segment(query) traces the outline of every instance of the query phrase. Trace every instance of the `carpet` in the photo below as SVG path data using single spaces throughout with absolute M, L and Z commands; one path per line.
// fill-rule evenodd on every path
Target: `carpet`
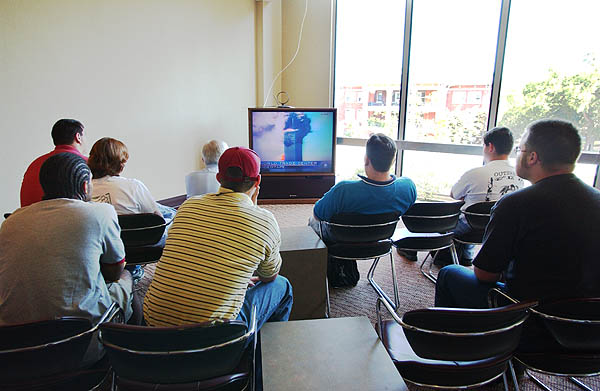
M 361 277 L 356 287 L 347 288 L 330 288 L 331 317 L 344 317 L 367 316 L 374 326 L 376 319 L 375 307 L 377 295 L 366 279 L 366 275 L 372 261 L 357 261 Z M 418 267 L 427 253 L 419 253 L 419 259 L 416 263 L 407 261 L 393 252 L 393 256 L 397 275 L 400 301 L 399 314 L 415 309 L 433 306 L 434 298 L 434 284 L 424 277 Z M 290 227 L 307 225 L 308 220 L 312 213 L 312 204 L 285 204 L 283 205 L 261 205 L 266 209 L 272 212 L 276 218 L 280 227 Z M 389 257 L 381 259 L 375 273 L 375 279 L 389 296 L 393 298 L 393 289 Z M 554 390 L 581 390 L 565 378 L 553 377 L 539 374 L 538 377 Z M 141 281 L 136 285 L 136 294 L 143 297 L 151 281 L 156 265 L 147 265 L 145 269 L 145 274 Z M 518 382 L 520 389 L 527 391 L 542 390 L 531 380 L 526 376 Z M 600 378 L 578 378 L 594 390 L 600 390 Z M 490 391 L 503 390 L 502 384 L 496 384 L 477 388 L 483 391 Z M 409 384 L 409 389 L 413 391 L 430 389 Z M 434 266 L 434 272 L 438 269 Z

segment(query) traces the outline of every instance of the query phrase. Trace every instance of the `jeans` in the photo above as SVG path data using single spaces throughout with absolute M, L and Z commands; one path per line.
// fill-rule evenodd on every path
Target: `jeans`
M 267 283 L 259 281 L 254 286 L 247 289 L 243 305 L 237 319 L 244 321 L 250 327 L 252 307 L 256 305 L 257 327 L 258 332 L 264 323 L 268 321 L 288 321 L 293 302 L 292 287 L 289 281 L 284 276 L 278 276 L 275 280 Z
M 436 284 L 435 303 L 435 307 L 468 308 L 488 308 L 488 291 L 493 288 L 498 288 L 503 289 L 505 284 L 499 282 L 487 283 L 478 280 L 473 270 L 459 265 L 449 265 L 441 269 L 438 275 Z

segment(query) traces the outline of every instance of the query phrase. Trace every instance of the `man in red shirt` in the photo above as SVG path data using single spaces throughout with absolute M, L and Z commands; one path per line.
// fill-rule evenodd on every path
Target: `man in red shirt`
M 54 124 L 51 134 L 55 147 L 53 151 L 39 157 L 30 164 L 24 175 L 20 192 L 20 196 L 21 208 L 37 202 L 41 201 L 44 193 L 39 181 L 39 174 L 42 164 L 51 156 L 60 153 L 67 152 L 75 154 L 87 161 L 87 157 L 83 156 L 84 148 L 84 127 L 82 123 L 73 119 L 60 119 Z

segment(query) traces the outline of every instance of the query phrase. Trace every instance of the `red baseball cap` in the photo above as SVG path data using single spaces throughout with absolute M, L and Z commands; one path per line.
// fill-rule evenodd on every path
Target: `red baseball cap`
M 233 147 L 226 150 L 219 159 L 218 164 L 218 170 L 217 179 L 219 182 L 224 181 L 241 182 L 247 179 L 253 181 L 257 181 L 260 173 L 260 159 L 256 152 L 250 149 L 242 147 Z M 227 170 L 231 167 L 237 167 L 241 169 L 242 173 L 241 177 L 236 176 L 234 177 L 227 175 Z

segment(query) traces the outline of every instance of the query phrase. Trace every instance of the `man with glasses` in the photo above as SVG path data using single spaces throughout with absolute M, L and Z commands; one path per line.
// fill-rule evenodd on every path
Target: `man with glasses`
M 576 128 L 571 123 L 560 120 L 540 120 L 529 125 L 519 144 L 516 168 L 517 175 L 532 182 L 532 186 L 516 191 L 501 198 L 492 210 L 491 218 L 486 230 L 482 247 L 474 261 L 474 270 L 458 265 L 446 266 L 440 271 L 436 286 L 435 305 L 443 307 L 486 308 L 488 290 L 496 285 L 518 300 L 600 296 L 600 264 L 598 257 L 597 241 L 600 236 L 600 191 L 583 183 L 573 173 L 581 148 L 581 139 Z M 505 283 L 499 283 L 502 276 Z

